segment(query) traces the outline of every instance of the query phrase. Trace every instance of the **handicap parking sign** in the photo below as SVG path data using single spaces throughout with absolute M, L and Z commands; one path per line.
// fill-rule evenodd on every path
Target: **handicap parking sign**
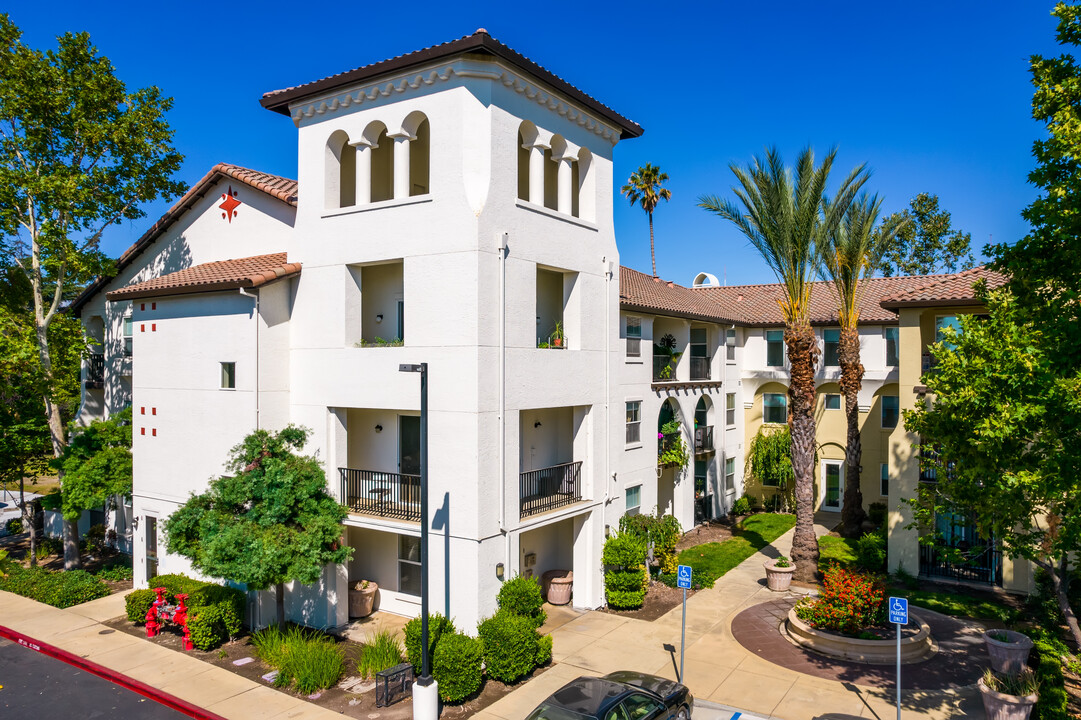
M 677 588 L 690 589 L 692 585 L 692 570 L 690 566 L 680 565 L 678 567 Z
M 908 625 L 908 602 L 906 598 L 890 597 L 888 599 L 889 622 L 893 624 Z

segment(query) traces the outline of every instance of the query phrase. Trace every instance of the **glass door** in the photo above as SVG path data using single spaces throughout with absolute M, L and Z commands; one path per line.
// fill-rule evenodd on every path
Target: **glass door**
M 399 473 L 406 475 L 420 476 L 420 416 L 399 416 Z
M 822 510 L 840 510 L 844 490 L 843 467 L 841 461 L 824 461 L 823 468 L 823 497 Z
M 146 525 L 145 529 L 146 537 L 146 578 L 149 580 L 158 575 L 157 530 L 157 518 L 152 516 L 146 516 L 145 521 Z

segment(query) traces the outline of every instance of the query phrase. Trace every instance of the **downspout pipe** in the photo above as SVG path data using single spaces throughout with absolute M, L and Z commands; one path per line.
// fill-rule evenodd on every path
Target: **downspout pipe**
M 511 539 L 507 530 L 506 507 L 507 496 L 506 483 L 506 454 L 505 450 L 506 438 L 506 259 L 508 252 L 508 232 L 500 233 L 497 247 L 499 262 L 499 381 L 499 445 L 498 460 L 499 464 L 498 481 L 498 517 L 499 531 L 504 537 L 505 568 L 511 568 Z
M 260 312 L 260 297 L 258 291 L 251 293 L 240 287 L 239 295 L 253 299 L 254 303 L 253 319 L 255 324 L 255 368 L 254 391 L 255 421 L 255 430 L 260 429 L 260 354 L 259 332 Z

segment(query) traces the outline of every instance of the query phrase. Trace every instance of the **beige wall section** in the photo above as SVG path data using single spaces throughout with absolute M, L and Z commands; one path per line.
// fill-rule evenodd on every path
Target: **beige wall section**
M 888 501 L 888 567 L 892 571 L 900 567 L 915 576 L 919 571 L 918 539 L 916 530 L 908 528 L 914 517 L 911 508 L 902 502 L 902 498 L 911 498 L 916 495 L 919 479 L 919 458 L 913 447 L 918 438 L 904 429 L 903 420 L 889 437 L 891 476 L 890 494 Z M 914 389 L 920 384 L 923 350 L 925 344 L 921 328 L 923 311 L 919 309 L 902 309 L 899 314 L 899 374 L 898 391 L 900 411 L 913 410 L 918 399 Z

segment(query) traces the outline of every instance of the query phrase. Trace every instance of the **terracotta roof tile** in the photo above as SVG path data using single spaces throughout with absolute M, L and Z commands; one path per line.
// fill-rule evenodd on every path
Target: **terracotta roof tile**
M 124 287 L 106 294 L 109 300 L 127 300 L 139 298 L 156 297 L 241 288 L 255 288 L 277 279 L 298 275 L 301 271 L 301 263 L 288 263 L 286 252 L 206 263 Z
M 985 280 L 989 289 L 997 288 L 1005 284 L 1008 279 L 1003 275 L 982 266 L 955 274 L 926 277 L 927 282 L 898 291 L 882 298 L 881 305 L 885 308 L 898 308 L 903 306 L 968 305 L 979 304 L 974 295 L 973 286 L 978 280 Z
M 717 322 L 735 322 L 735 316 L 726 313 L 724 307 L 716 303 L 709 297 L 669 281 L 662 280 L 626 267 L 620 267 L 620 303 L 625 309 L 645 311 Z

